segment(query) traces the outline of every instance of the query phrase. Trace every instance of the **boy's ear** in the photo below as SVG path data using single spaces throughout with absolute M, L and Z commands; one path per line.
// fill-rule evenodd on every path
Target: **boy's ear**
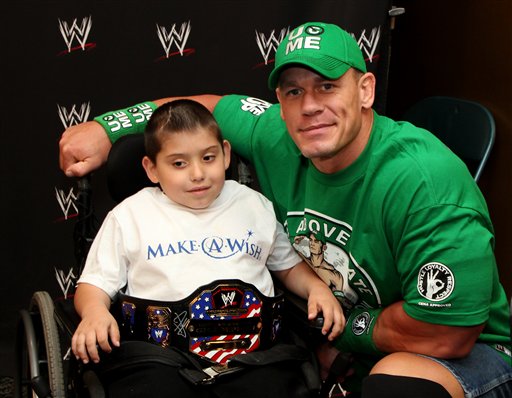
M 146 155 L 142 160 L 142 166 L 143 166 L 150 181 L 156 184 L 159 183 L 158 175 L 157 174 L 155 168 L 156 168 L 154 163 Z
M 226 171 L 229 167 L 231 158 L 231 146 L 228 140 L 223 140 L 223 146 L 224 158 L 224 163 L 225 169 Z

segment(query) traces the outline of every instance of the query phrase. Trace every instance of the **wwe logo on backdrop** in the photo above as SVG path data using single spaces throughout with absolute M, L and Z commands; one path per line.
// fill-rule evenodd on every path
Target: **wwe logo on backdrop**
M 77 18 L 74 19 L 70 25 L 67 21 L 59 20 L 59 28 L 67 47 L 67 53 L 81 48 L 84 52 L 88 46 L 86 42 L 92 26 L 92 17 L 90 16 L 82 19 L 81 23 L 77 23 Z M 73 43 L 75 40 L 78 42 L 79 46 L 72 47 Z
M 256 42 L 264 59 L 264 64 L 267 65 L 269 61 L 269 59 L 271 52 L 275 54 L 276 49 L 284 38 L 289 32 L 289 27 L 287 28 L 282 28 L 279 33 L 276 34 L 276 30 L 272 30 L 268 38 L 263 33 L 256 31 Z
M 78 198 L 74 193 L 72 187 L 67 195 L 64 190 L 60 190 L 55 188 L 56 197 L 60 207 L 64 215 L 64 219 L 66 220 L 71 217 L 78 215 L 78 209 L 75 202 Z M 72 207 L 76 212 L 70 215 L 70 210 Z
M 171 56 L 179 54 L 183 57 L 186 52 L 193 52 L 193 50 L 186 50 L 185 47 L 191 31 L 191 26 L 190 21 L 181 24 L 179 31 L 176 27 L 176 24 L 173 24 L 169 31 L 163 26 L 157 25 L 157 34 L 164 49 L 167 59 Z M 178 52 L 170 52 L 174 44 L 178 50 Z
M 68 298 L 68 293 L 73 286 L 74 286 L 77 279 L 78 278 L 74 275 L 72 267 L 67 274 L 62 270 L 55 268 L 55 276 L 64 296 L 64 298 Z
M 64 107 L 57 104 L 58 112 L 59 117 L 65 129 L 66 129 L 73 125 L 79 124 L 83 122 L 87 121 L 90 113 L 90 103 L 83 103 L 78 110 L 74 104 L 70 110 L 69 110 Z
M 363 53 L 371 63 L 375 56 L 374 54 L 378 47 L 380 39 L 380 25 L 379 27 L 373 28 L 368 36 L 366 36 L 366 29 L 361 32 L 359 39 L 356 38 L 357 42 Z

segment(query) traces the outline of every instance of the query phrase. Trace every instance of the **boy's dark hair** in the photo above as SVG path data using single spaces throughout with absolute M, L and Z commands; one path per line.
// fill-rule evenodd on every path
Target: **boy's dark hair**
M 165 134 L 192 132 L 200 128 L 206 129 L 214 133 L 222 148 L 223 148 L 223 138 L 217 123 L 210 111 L 201 104 L 195 101 L 186 99 L 181 99 L 166 103 L 157 108 L 151 117 L 146 127 L 144 134 L 145 148 L 146 154 L 152 162 L 156 162 L 156 156 L 160 152 Z

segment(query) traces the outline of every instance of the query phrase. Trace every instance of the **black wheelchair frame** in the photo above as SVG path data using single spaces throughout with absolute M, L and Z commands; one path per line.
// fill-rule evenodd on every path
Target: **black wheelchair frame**
M 14 391 L 15 398 L 32 396 L 57 398 L 80 397 L 102 398 L 106 396 L 103 386 L 92 364 L 85 365 L 78 361 L 70 351 L 71 338 L 80 320 L 74 309 L 72 297 L 54 301 L 46 291 L 36 291 L 33 295 L 29 308 L 20 311 L 16 344 L 16 367 Z M 151 183 L 140 165 L 140 160 L 144 153 L 142 135 L 132 135 L 118 140 L 110 152 L 107 164 L 107 183 L 111 197 L 117 202 Z M 96 232 L 91 195 L 91 186 L 90 175 L 78 180 L 78 204 L 80 209 L 74 232 L 75 256 L 81 273 L 90 246 Z M 319 331 L 321 327 L 321 318 L 312 323 L 307 320 L 307 303 L 302 299 L 286 291 L 285 311 L 287 328 L 292 329 L 296 339 L 312 352 L 312 343 L 324 338 Z M 310 396 L 326 396 L 319 375 L 319 368 L 315 356 L 311 353 L 311 360 L 303 365 L 304 382 Z

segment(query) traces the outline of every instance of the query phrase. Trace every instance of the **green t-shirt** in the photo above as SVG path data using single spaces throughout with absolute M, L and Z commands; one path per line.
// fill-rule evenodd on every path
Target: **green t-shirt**
M 330 286 L 346 308 L 380 308 L 404 299 L 404 311 L 417 320 L 451 326 L 470 326 L 487 323 L 479 341 L 510 347 L 509 311 L 506 295 L 499 281 L 493 250 L 494 241 L 493 230 L 485 200 L 463 162 L 430 133 L 405 122 L 396 122 L 376 114 L 367 148 L 351 166 L 334 174 L 322 174 L 300 152 L 291 139 L 280 116 L 280 107 L 252 97 L 229 95 L 220 100 L 213 113 L 225 137 L 231 142 L 234 151 L 252 163 L 263 193 L 273 202 L 278 219 L 284 224 L 295 248 Z

